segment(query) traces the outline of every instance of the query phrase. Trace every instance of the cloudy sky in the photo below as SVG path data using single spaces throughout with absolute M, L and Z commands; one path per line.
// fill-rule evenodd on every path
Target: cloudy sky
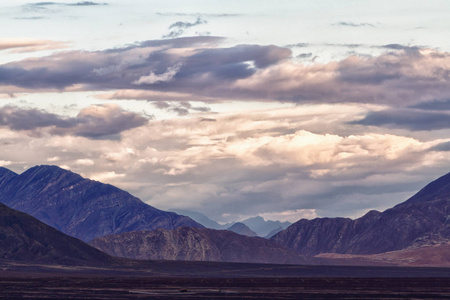
M 450 0 L 395 1 L 320 0 L 288 1 L 240 0 L 218 1 L 126 0 L 35 2 L 37 1 L 0 1 L 0 165 L 19 173 L 35 165 L 50 164 L 61 166 L 89 178 L 113 184 L 130 192 L 149 204 L 162 209 L 178 208 L 199 211 L 222 223 L 258 215 L 267 219 L 290 220 L 330 216 L 358 217 L 372 209 L 383 210 L 405 200 L 428 182 L 450 171 Z

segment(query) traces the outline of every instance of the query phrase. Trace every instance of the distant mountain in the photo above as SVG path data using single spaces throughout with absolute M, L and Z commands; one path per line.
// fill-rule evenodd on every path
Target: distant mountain
M 319 218 L 312 220 L 300 220 L 271 238 L 275 242 L 295 250 L 300 254 L 309 255 L 315 255 L 321 253 L 361 254 L 374 254 L 403 249 L 410 246 L 431 244 L 438 242 L 450 242 L 450 173 L 428 185 L 408 200 L 394 207 L 383 212 L 371 211 L 359 219 L 353 220 L 346 218 Z
M 0 168 L 0 201 L 12 208 L 28 213 L 43 222 L 67 234 L 85 241 L 89 241 L 96 237 L 112 234 L 138 230 L 152 230 L 160 228 L 171 229 L 183 226 L 204 227 L 189 218 L 177 214 L 159 210 L 146 204 L 139 199 L 114 186 L 83 178 L 79 175 L 55 166 L 48 166 L 44 165 L 34 167 L 18 175 L 4 168 Z
M 285 229 L 291 225 L 293 224 L 289 222 L 272 221 L 270 220 L 265 221 L 261 216 L 257 216 L 252 218 L 250 218 L 242 221 L 240 222 L 246 225 L 258 235 L 258 236 L 265 237 L 267 236 L 275 230 L 280 229 L 278 228 Z
M 272 220 L 265 221 L 260 215 L 255 217 L 246 219 L 240 222 L 247 226 L 259 236 L 268 238 L 272 236 L 278 232 L 288 227 L 293 224 L 289 222 L 271 221 Z M 201 213 L 193 211 L 188 210 L 176 209 L 169 210 L 182 215 L 188 216 L 197 222 L 208 228 L 213 229 L 220 230 L 227 229 L 234 225 L 237 222 L 233 222 L 225 224 L 220 224 Z
M 78 265 L 107 265 L 115 261 L 112 257 L 100 251 L 77 239 L 64 234 L 29 215 L 10 208 L 3 204 L 0 204 L 0 259 L 12 261 L 51 264 Z
M 218 230 L 225 229 L 234 224 L 232 223 L 228 223 L 223 225 L 211 219 L 205 215 L 201 213 L 193 211 L 180 209 L 171 209 L 168 211 L 172 211 L 178 214 L 187 216 L 207 228 L 214 229 Z
M 236 262 L 269 263 L 290 263 L 294 264 L 307 263 L 308 260 L 292 251 L 274 243 L 269 240 L 258 237 L 248 237 L 225 230 L 217 230 L 202 228 L 181 227 L 173 230 L 160 229 L 152 231 L 138 231 L 106 236 L 94 239 L 90 244 L 105 252 L 115 256 L 137 259 L 182 260 Z
M 231 231 L 237 233 L 241 235 L 250 236 L 250 237 L 257 236 L 257 234 L 253 231 L 246 225 L 242 223 L 239 222 L 235 223 L 230 227 L 225 230 Z
M 268 239 L 269 239 L 279 232 L 283 231 L 283 228 L 281 227 L 279 227 L 273 230 L 268 234 L 264 237 Z

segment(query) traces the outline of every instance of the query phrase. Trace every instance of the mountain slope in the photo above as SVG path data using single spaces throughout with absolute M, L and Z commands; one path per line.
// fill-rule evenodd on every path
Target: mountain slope
M 113 258 L 81 241 L 72 237 L 68 236 L 24 213 L 12 209 L 0 203 L 0 259 L 27 262 L 53 264 L 80 265 L 106 265 L 113 262 Z
M 356 265 L 377 265 L 381 264 L 413 267 L 422 266 L 450 267 L 450 244 L 439 244 L 437 245 L 431 245 L 420 247 L 410 247 L 405 249 L 376 254 L 366 255 L 345 254 L 327 253 L 320 254 L 315 257 L 327 263 L 343 265 L 347 264 Z
M 255 237 L 247 237 L 225 230 L 217 230 L 202 228 L 181 227 L 173 230 L 138 231 L 106 236 L 94 239 L 89 243 L 93 246 L 112 255 L 122 257 L 137 259 L 185 260 L 208 261 L 235 262 L 274 263 L 307 263 L 306 259 L 298 255 L 293 251 L 278 245 L 266 239 Z
M 96 237 L 111 234 L 139 230 L 153 230 L 159 228 L 171 229 L 182 226 L 204 227 L 187 217 L 159 210 L 144 203 L 139 199 L 122 190 L 110 185 L 83 178 L 79 175 L 55 166 L 35 166 L 19 175 L 10 174 L 4 170 L 0 170 L 0 179 L 5 178 L 0 183 L 0 201 L 10 207 L 30 214 L 45 223 L 69 235 L 88 241 Z
M 225 230 L 231 231 L 237 233 L 241 235 L 249 236 L 253 237 L 258 235 L 253 231 L 246 225 L 240 222 L 236 222 L 238 223 L 235 223 L 230 227 Z
M 410 199 L 383 212 L 372 211 L 360 218 L 355 220 L 344 218 L 319 218 L 312 220 L 300 220 L 281 232 L 272 237 L 271 240 L 289 248 L 295 249 L 299 253 L 307 255 L 315 255 L 321 253 L 374 254 L 403 249 L 418 243 L 425 244 L 438 241 L 445 242 L 450 240 L 450 178 L 449 173 L 428 185 Z

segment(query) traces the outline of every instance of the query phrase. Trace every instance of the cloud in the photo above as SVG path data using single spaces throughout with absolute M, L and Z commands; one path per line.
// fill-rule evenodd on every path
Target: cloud
M 173 66 L 168 68 L 167 69 L 164 73 L 160 74 L 156 74 L 152 72 L 148 75 L 140 77 L 138 80 L 132 82 L 132 84 L 140 85 L 145 84 L 153 84 L 161 82 L 166 82 L 172 80 L 174 76 L 178 73 L 182 66 L 182 64 L 177 64 Z
M 383 126 L 397 128 L 404 128 L 415 131 L 422 130 L 437 130 L 450 128 L 450 112 L 425 111 L 416 109 L 408 109 L 390 109 L 368 113 L 362 120 L 351 122 L 350 124 L 368 125 L 375 126 Z
M 122 110 L 118 105 L 112 104 L 105 105 L 95 105 L 82 109 L 78 115 L 74 118 L 64 117 L 44 111 L 45 110 L 20 108 L 12 106 L 5 106 L 0 109 L 0 125 L 18 131 L 29 131 L 34 135 L 38 133 L 45 132 L 50 134 L 79 136 L 96 139 L 116 139 L 120 138 L 119 134 L 126 130 L 145 125 L 149 120 L 136 114 Z
M 86 177 L 97 178 L 119 186 L 158 208 L 177 207 L 200 211 L 220 221 L 234 220 L 243 215 L 267 214 L 282 217 L 357 216 L 370 209 L 384 209 L 406 199 L 429 181 L 448 171 L 449 156 L 438 147 L 450 140 L 428 137 L 425 142 L 407 135 L 383 134 L 346 124 L 350 120 L 357 120 L 366 109 L 358 105 L 329 104 L 325 105 L 302 105 L 237 113 L 203 113 L 198 117 L 151 120 L 143 125 L 121 132 L 121 140 L 86 138 L 81 134 L 79 119 L 94 118 L 90 131 L 100 123 L 110 126 L 121 127 L 117 122 L 101 121 L 115 112 L 114 107 L 91 107 L 75 118 L 70 117 L 68 127 L 57 126 L 41 127 L 42 135 L 31 135 L 26 130 L 13 130 L 7 126 L 0 126 L 1 142 L 0 157 L 9 163 L 9 167 L 18 172 L 51 159 L 53 164 L 64 165 Z M 58 124 L 59 120 L 46 123 Z M 435 151 L 428 151 L 435 146 Z
M 443 151 L 441 152 L 446 152 L 450 151 L 450 141 L 448 142 L 441 143 L 429 149 L 433 151 L 439 151 L 437 152 Z
M 178 28 L 182 28 L 184 29 L 196 26 L 203 24 L 206 24 L 207 22 L 208 21 L 204 20 L 199 16 L 196 20 L 195 22 L 185 22 L 179 21 L 174 23 L 169 26 L 169 29 Z
M 245 14 L 229 14 L 223 13 L 225 14 L 204 13 L 185 13 L 165 12 L 157 12 L 156 14 L 160 16 L 182 16 L 199 17 L 203 16 L 214 17 L 233 17 L 242 16 Z
M 375 25 L 371 23 L 363 23 L 345 22 L 337 22 L 339 23 L 335 23 L 332 25 L 339 26 L 356 27 L 375 27 Z
M 81 2 L 66 4 L 69 6 L 93 6 L 104 5 L 108 5 L 108 3 L 100 3 L 89 1 L 81 1 Z
M 25 39 L 20 39 L 0 39 L 0 50 L 10 50 L 10 52 L 20 53 L 27 52 L 32 52 L 50 50 L 60 49 L 67 48 L 70 44 L 67 42 L 55 41 L 47 40 Z
M 415 108 L 425 110 L 447 111 L 450 111 L 450 99 L 446 99 L 448 100 L 434 100 L 425 102 L 412 106 L 411 107 L 411 108 Z
M 180 21 L 173 23 L 169 26 L 169 30 L 172 29 L 168 34 L 163 36 L 163 38 L 175 38 L 181 36 L 184 32 L 184 30 L 192 27 L 207 23 L 207 21 L 202 19 L 199 15 L 195 22 L 184 22 Z
M 352 56 L 340 61 L 312 65 L 295 62 L 290 49 L 271 45 L 240 45 L 224 48 L 217 45 L 222 39 L 210 36 L 147 41 L 123 47 L 99 51 L 75 51 L 59 53 L 50 56 L 8 63 L 0 66 L 0 83 L 7 91 L 12 93 L 26 89 L 36 91 L 77 89 L 78 90 L 124 90 L 129 94 L 141 92 L 167 93 L 171 95 L 192 95 L 199 98 L 214 100 L 235 98 L 251 100 L 286 101 L 301 103 L 355 102 L 393 105 L 398 107 L 415 105 L 435 99 L 446 99 L 450 93 L 450 87 L 447 83 L 450 78 L 450 53 L 426 49 L 395 50 L 373 57 Z

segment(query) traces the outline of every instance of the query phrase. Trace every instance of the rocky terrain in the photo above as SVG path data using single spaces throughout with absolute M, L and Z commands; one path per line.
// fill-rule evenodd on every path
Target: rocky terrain
M 423 266 L 450 267 L 450 244 L 439 244 L 435 245 L 430 245 L 419 247 L 412 247 L 400 250 L 376 254 L 368 255 L 343 254 L 331 253 L 323 253 L 316 256 L 317 258 L 324 259 L 330 259 L 327 261 L 336 264 L 343 265 L 347 264 L 354 265 L 390 265 L 416 267 Z
M 183 227 L 172 230 L 159 229 L 152 231 L 143 231 L 131 232 L 97 238 L 90 242 L 91 245 L 105 252 L 115 256 L 137 259 L 182 260 L 205 261 L 234 262 L 271 263 L 289 263 L 304 264 L 310 261 L 292 251 L 263 238 L 242 236 L 231 231 Z
M 77 239 L 66 235 L 28 215 L 10 208 L 0 203 L 0 260 L 35 263 L 75 265 L 88 265 L 92 266 L 107 265 L 114 261 L 112 257 L 100 251 Z
M 44 165 L 34 167 L 18 175 L 5 168 L 0 168 L 0 202 L 20 211 L 28 213 L 43 222 L 67 234 L 85 241 L 89 241 L 96 237 L 112 234 L 140 230 L 152 230 L 160 228 L 171 229 L 183 226 L 204 227 L 189 218 L 173 213 L 162 211 L 146 204 L 139 199 L 124 191 L 114 186 L 83 178 L 79 175 L 55 166 L 48 166 Z
M 428 185 L 408 200 L 394 207 L 383 212 L 371 211 L 359 219 L 353 220 L 346 218 L 319 218 L 312 220 L 301 220 L 295 223 L 285 230 L 280 232 L 271 238 L 271 240 L 282 245 L 295 250 L 299 253 L 312 256 L 322 253 L 363 254 L 374 254 L 404 249 L 408 247 L 449 242 L 450 238 L 450 173 Z

